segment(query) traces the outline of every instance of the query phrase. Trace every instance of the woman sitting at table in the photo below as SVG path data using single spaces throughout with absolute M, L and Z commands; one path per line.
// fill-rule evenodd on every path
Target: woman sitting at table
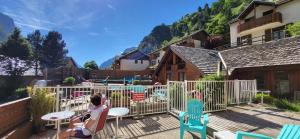
M 96 94 L 91 97 L 91 102 L 93 105 L 93 107 L 90 113 L 90 117 L 89 118 L 85 120 L 83 124 L 78 126 L 74 126 L 74 124 L 75 123 L 69 123 L 73 125 L 69 126 L 72 128 L 69 128 L 63 132 L 60 133 L 59 136 L 60 139 L 65 139 L 69 137 L 74 137 L 83 138 L 90 137 L 91 133 L 90 131 L 94 131 L 96 128 L 99 116 L 100 116 L 104 108 L 106 108 L 106 106 L 101 104 L 101 99 L 102 101 L 101 95 Z
M 75 127 L 77 123 L 81 123 L 86 121 L 86 120 L 90 118 L 91 115 L 90 114 L 92 110 L 93 110 L 95 106 L 91 103 L 90 103 L 88 107 L 88 110 L 80 115 L 81 116 L 76 116 L 72 118 L 71 119 L 69 124 L 69 128 L 71 128 Z M 108 106 L 107 101 L 105 94 L 98 94 L 96 95 L 100 95 L 102 96 L 101 101 L 101 105 L 105 105 Z

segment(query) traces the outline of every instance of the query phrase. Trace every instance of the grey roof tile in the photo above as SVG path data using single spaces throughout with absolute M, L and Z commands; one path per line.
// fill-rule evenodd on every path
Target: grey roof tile
M 218 52 L 214 50 L 205 49 L 201 48 L 195 48 L 180 46 L 171 46 L 171 50 L 184 60 L 186 60 L 188 61 L 199 69 L 205 74 L 209 74 L 216 73 L 217 71 L 218 63 L 220 60 L 219 55 L 218 57 Z
M 296 64 L 300 64 L 300 36 L 298 37 L 293 37 L 274 41 L 263 44 L 260 44 L 247 46 L 224 50 L 220 52 L 230 73 L 235 69 L 239 68 L 252 67 L 259 67 L 270 66 L 283 65 Z

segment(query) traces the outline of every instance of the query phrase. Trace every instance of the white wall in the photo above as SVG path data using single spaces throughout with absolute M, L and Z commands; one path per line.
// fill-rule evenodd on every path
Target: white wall
M 123 70 L 127 70 L 138 71 L 145 70 L 150 64 L 149 60 L 143 60 L 143 64 L 141 64 L 141 60 L 138 60 L 137 64 L 136 62 L 135 64 L 135 60 L 121 59 L 120 62 L 120 69 Z
M 201 46 L 201 41 L 199 40 L 194 40 L 195 49 L 196 48 L 202 47 Z
M 238 35 L 238 29 L 237 31 L 238 23 L 239 22 L 235 22 L 235 23 L 230 24 L 230 33 L 231 43 L 236 43 Z
M 290 2 L 289 2 L 278 7 L 277 6 L 277 11 L 281 12 L 282 13 L 283 23 L 284 24 L 292 23 L 297 21 L 300 20 L 300 0 L 295 0 Z
M 277 6 L 276 12 L 280 12 L 282 15 L 282 23 L 276 22 L 277 23 L 272 23 L 258 27 L 251 29 L 238 33 L 237 30 L 238 24 L 237 22 L 230 24 L 230 31 L 231 43 L 236 43 L 237 39 L 237 37 L 240 37 L 245 35 L 252 34 L 252 37 L 256 37 L 261 36 L 265 34 L 265 30 L 268 29 L 279 27 L 290 23 L 293 23 L 300 20 L 300 0 L 295 0 L 282 5 L 281 4 L 278 8 Z M 262 17 L 263 16 L 263 12 L 265 12 L 272 9 L 272 7 L 268 6 L 260 6 L 256 7 L 256 18 Z M 254 11 L 251 11 L 246 17 L 245 19 L 254 16 Z M 243 22 L 244 21 L 240 22 L 243 23 Z

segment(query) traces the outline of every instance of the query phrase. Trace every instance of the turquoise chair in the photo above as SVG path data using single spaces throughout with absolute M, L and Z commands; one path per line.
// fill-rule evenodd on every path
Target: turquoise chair
M 180 122 L 180 139 L 183 139 L 184 133 L 184 131 L 197 132 L 201 134 L 201 139 L 206 139 L 206 129 L 208 122 L 208 116 L 207 114 L 203 114 L 203 104 L 201 101 L 194 99 L 189 101 L 188 102 L 188 108 L 187 112 L 182 112 L 179 114 Z M 201 119 L 202 118 L 204 118 L 204 122 L 202 124 Z M 187 115 L 187 121 L 184 120 Z
M 300 126 L 298 125 L 284 125 L 279 135 L 276 139 L 300 139 Z M 246 132 L 238 131 L 237 134 L 237 139 L 243 139 L 243 137 L 248 137 L 258 139 L 272 139 L 274 138 L 265 135 L 259 134 L 250 133 Z

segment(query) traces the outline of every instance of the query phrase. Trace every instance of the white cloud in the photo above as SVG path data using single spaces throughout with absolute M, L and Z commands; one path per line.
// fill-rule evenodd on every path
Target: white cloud
M 114 5 L 108 4 L 107 3 L 107 7 L 113 10 L 116 10 L 116 7 L 112 6 Z
M 49 28 L 40 26 L 29 24 L 17 22 L 14 23 L 18 26 L 24 27 L 28 27 L 35 30 L 44 30 L 49 31 L 50 29 Z
M 8 5 L 0 5 L 1 12 L 10 16 L 14 19 L 17 25 L 21 26 L 26 28 L 26 30 L 35 29 L 47 30 L 63 28 L 65 29 L 74 30 L 82 28 L 86 28 L 90 27 L 93 21 L 98 17 L 99 9 L 91 7 L 96 3 L 100 1 L 88 1 L 93 3 L 87 3 L 86 1 L 76 0 L 54 0 L 50 1 L 46 0 L 21 0 L 9 1 L 7 0 Z

